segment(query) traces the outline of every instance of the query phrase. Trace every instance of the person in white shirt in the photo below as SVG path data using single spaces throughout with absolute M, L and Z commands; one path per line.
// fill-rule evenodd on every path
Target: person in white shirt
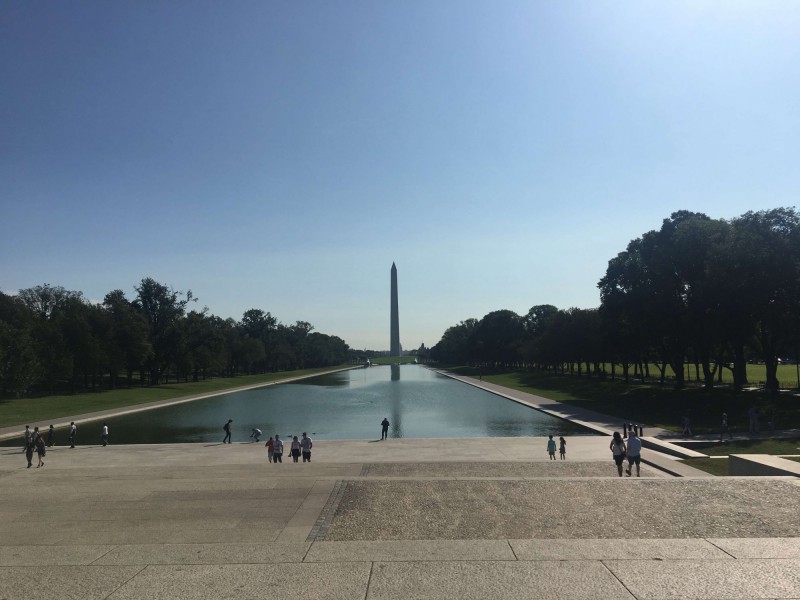
M 251 433 L 249 437 L 254 439 L 255 442 L 260 442 L 261 434 L 262 436 L 262 432 L 261 430 L 257 428 L 253 428 Z
M 108 442 L 109 429 L 106 423 L 104 423 L 101 430 L 101 435 L 102 445 L 103 447 L 107 446 Z
M 278 434 L 275 435 L 273 450 L 273 464 L 282 463 L 283 443 L 280 439 Z
M 300 444 L 302 452 L 303 462 L 311 462 L 311 457 L 312 439 L 308 436 L 306 432 L 303 432 Z
M 642 445 L 641 439 L 639 438 L 634 430 L 628 437 L 627 448 L 627 453 L 628 467 L 626 471 L 627 476 L 630 477 L 632 473 L 632 468 L 635 463 L 636 466 L 636 471 L 637 477 L 640 477 L 640 466 L 641 456 L 640 456 Z

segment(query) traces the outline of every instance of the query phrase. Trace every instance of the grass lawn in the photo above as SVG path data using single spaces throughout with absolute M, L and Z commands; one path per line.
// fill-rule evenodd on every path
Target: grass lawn
M 800 439 L 769 439 L 735 440 L 721 443 L 717 443 L 707 446 L 698 444 L 686 445 L 692 449 L 711 456 L 726 456 L 732 454 L 768 454 L 773 455 L 800 454 Z
M 41 421 L 55 420 L 62 417 L 187 396 L 227 390 L 233 388 L 328 371 L 331 368 L 321 368 L 228 378 L 217 378 L 204 381 L 148 387 L 137 387 L 71 395 L 58 395 L 42 397 L 0 400 L 0 427 L 20 425 Z
M 708 458 L 694 458 L 692 459 L 685 459 L 681 461 L 690 466 L 706 472 L 716 476 L 728 476 L 728 459 Z
M 797 365 L 791 364 L 780 364 L 777 369 L 777 378 L 782 388 L 790 389 L 798 387 L 798 372 Z M 754 386 L 764 385 L 766 381 L 766 369 L 764 364 L 746 364 L 746 372 L 749 385 Z M 698 381 L 698 374 L 693 364 L 685 365 L 684 372 L 687 382 Z M 722 369 L 722 383 L 733 384 L 733 377 L 731 369 Z M 650 377 L 656 378 L 660 375 L 657 365 L 651 363 L 649 367 Z M 671 367 L 666 366 L 666 375 L 669 379 L 674 377 L 674 372 Z M 606 363 L 605 370 L 610 373 L 611 365 Z M 617 375 L 621 377 L 621 368 L 617 365 Z M 633 376 L 633 368 L 629 373 Z M 699 378 L 702 379 L 702 371 Z M 715 376 L 715 381 L 719 380 Z
M 509 372 L 482 372 L 483 380 L 618 417 L 621 422 L 643 423 L 679 432 L 683 415 L 688 413 L 695 433 L 718 433 L 722 412 L 727 412 L 730 426 L 734 432 L 747 430 L 747 412 L 752 405 L 758 406 L 763 424 L 772 417 L 776 429 L 795 428 L 800 421 L 800 399 L 792 395 L 781 395 L 774 399 L 757 392 L 736 392 L 731 389 L 717 389 L 710 391 L 692 387 L 677 392 L 668 385 L 663 386 L 597 379 L 567 375 L 549 375 L 538 373 L 513 371 Z M 479 376 L 479 370 L 466 367 L 450 369 L 462 375 Z

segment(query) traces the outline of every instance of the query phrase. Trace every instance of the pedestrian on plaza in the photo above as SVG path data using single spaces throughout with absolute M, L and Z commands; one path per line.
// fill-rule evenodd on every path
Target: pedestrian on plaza
M 303 432 L 302 437 L 300 442 L 302 453 L 303 458 L 303 462 L 311 462 L 311 450 L 313 443 L 312 439 L 308 436 L 306 432 Z
M 33 431 L 31 435 L 31 440 L 34 444 L 34 445 L 38 444 L 38 441 L 41 436 L 38 426 L 36 426 Z
M 682 419 L 683 430 L 682 431 L 682 435 L 688 437 L 692 437 L 693 435 L 691 428 L 690 418 L 689 418 L 688 414 L 685 414 Z
M 291 441 L 290 452 L 292 458 L 295 463 L 299 462 L 299 458 L 301 453 L 301 448 L 300 443 L 296 434 Z
M 103 425 L 101 429 L 101 436 L 102 446 L 105 447 L 108 445 L 109 430 L 107 424 L 103 422 Z
M 267 449 L 268 462 L 273 462 L 274 441 L 272 437 L 270 436 L 265 445 Z
M 55 442 L 54 435 L 54 426 L 51 424 L 47 433 L 46 439 L 46 443 L 47 447 L 51 447 L 53 446 Z
M 253 428 L 251 433 L 249 437 L 254 439 L 255 442 L 260 442 L 260 438 L 262 434 L 261 430 L 257 428 Z
M 723 412 L 722 415 L 721 425 L 721 429 L 719 441 L 723 441 L 723 437 L 726 432 L 728 435 L 730 440 L 732 440 L 732 434 L 729 427 L 728 417 L 727 413 Z
M 234 421 L 230 418 L 225 425 L 223 427 L 224 433 L 225 431 L 225 436 L 222 443 L 224 444 L 227 442 L 229 445 L 231 442 L 231 423 Z
M 619 477 L 622 477 L 623 466 L 622 466 L 626 451 L 626 446 L 619 432 L 615 431 L 613 435 L 613 438 L 610 444 L 610 448 L 613 454 L 614 461 L 617 467 Z
M 69 436 L 70 448 L 73 449 L 75 448 L 75 444 L 77 428 L 74 421 L 70 424 Z
M 547 451 L 549 455 L 550 460 L 556 460 L 555 456 L 556 448 L 556 443 L 552 435 L 549 435 L 549 439 L 547 443 Z
M 46 446 L 44 438 L 41 436 L 39 436 L 36 442 L 36 449 L 38 456 L 38 463 L 37 468 L 41 467 L 45 464 L 43 460 L 46 454 Z
M 26 425 L 25 428 L 24 434 L 24 438 L 23 453 L 26 453 L 31 441 L 31 433 L 29 425 Z
M 387 418 L 385 417 L 381 423 L 381 440 L 384 440 L 388 438 L 388 431 L 390 424 Z
M 280 439 L 278 434 L 274 435 L 273 450 L 273 464 L 282 463 L 283 443 Z
M 626 471 L 627 476 L 630 477 L 632 473 L 632 468 L 635 463 L 636 469 L 637 477 L 640 477 L 640 469 L 642 441 L 637 434 L 636 428 L 634 428 L 628 437 L 626 452 L 628 463 Z
M 564 436 L 560 437 L 559 449 L 561 461 L 566 459 L 566 441 L 564 437 L 562 437 Z
M 32 464 L 33 454 L 35 450 L 35 445 L 32 439 L 28 439 L 27 444 L 25 448 L 25 452 L 27 461 L 27 468 L 31 468 Z
M 749 426 L 749 433 L 759 433 L 759 415 L 758 410 L 755 406 L 751 406 L 748 412 Z

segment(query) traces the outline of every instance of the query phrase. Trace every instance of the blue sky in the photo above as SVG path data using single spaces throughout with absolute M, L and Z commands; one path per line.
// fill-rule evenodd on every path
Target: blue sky
M 399 276 L 401 341 L 406 348 L 435 344 L 449 325 L 502 308 L 523 314 L 535 304 L 589 308 L 599 305 L 598 283 L 610 259 L 677 209 L 700 211 L 716 218 L 732 218 L 747 211 L 795 205 L 800 191 L 800 2 L 753 1 L 621 2 L 419 0 L 397 1 L 78 2 L 0 2 L 0 290 L 9 293 L 46 282 L 79 291 L 96 301 L 115 288 L 134 298 L 134 285 L 148 275 L 179 290 L 190 289 L 213 314 L 238 319 L 249 308 L 265 309 L 286 324 L 302 319 L 358 348 L 389 348 L 389 269 L 395 261 Z

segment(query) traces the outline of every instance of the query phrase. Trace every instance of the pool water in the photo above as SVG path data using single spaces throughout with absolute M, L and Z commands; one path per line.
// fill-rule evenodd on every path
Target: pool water
M 224 436 L 223 425 L 232 418 L 233 443 L 247 441 L 253 427 L 261 429 L 264 437 L 278 433 L 284 439 L 307 432 L 313 439 L 379 439 L 383 417 L 390 421 L 389 438 L 505 437 L 557 435 L 594 435 L 592 431 L 436 373 L 422 366 L 409 364 L 398 366 L 374 366 L 315 377 L 291 383 L 270 386 L 108 419 L 111 444 L 138 443 L 221 442 Z M 100 423 L 89 423 L 79 426 L 78 444 L 95 444 L 99 439 Z M 66 443 L 66 432 L 59 431 L 56 439 L 59 445 Z

